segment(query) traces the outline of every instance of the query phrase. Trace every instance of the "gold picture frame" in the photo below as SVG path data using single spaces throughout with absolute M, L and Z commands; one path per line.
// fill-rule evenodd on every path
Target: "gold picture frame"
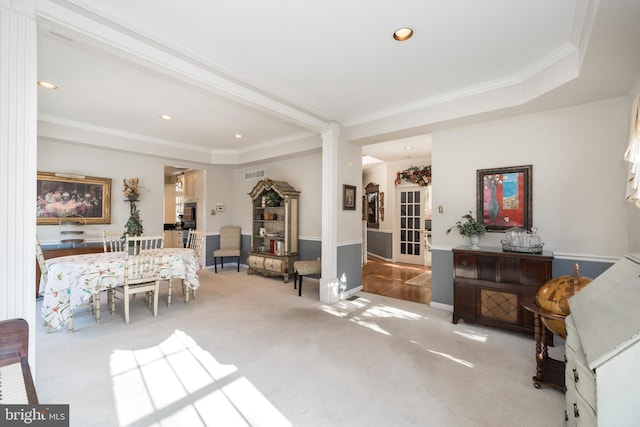
M 111 179 L 60 173 L 37 172 L 37 206 L 36 215 L 37 225 L 58 225 L 62 216 L 79 215 L 85 218 L 87 224 L 111 224 Z

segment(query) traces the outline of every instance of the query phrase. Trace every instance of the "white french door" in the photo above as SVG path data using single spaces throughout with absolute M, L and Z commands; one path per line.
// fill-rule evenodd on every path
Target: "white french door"
M 396 190 L 396 200 L 397 212 L 395 221 L 394 232 L 396 238 L 394 238 L 394 258 L 395 262 L 407 263 L 424 265 L 426 261 L 425 218 L 425 207 L 426 195 L 425 188 L 414 185 L 407 186 L 398 186 Z

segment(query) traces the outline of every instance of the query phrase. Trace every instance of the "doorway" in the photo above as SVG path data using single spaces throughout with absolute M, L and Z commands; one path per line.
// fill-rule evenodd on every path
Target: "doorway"
M 399 185 L 396 189 L 396 212 L 393 230 L 394 234 L 393 245 L 394 261 L 400 263 L 431 266 L 431 186 L 422 187 L 410 184 L 408 185 Z

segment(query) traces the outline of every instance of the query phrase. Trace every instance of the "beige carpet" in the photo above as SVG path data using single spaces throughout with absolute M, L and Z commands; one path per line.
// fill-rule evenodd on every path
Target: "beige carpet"
M 420 304 L 358 292 L 354 299 L 326 306 L 318 301 L 318 281 L 306 280 L 303 297 L 281 279 L 250 275 L 230 264 L 217 274 L 203 270 L 197 299 L 185 305 L 178 291 L 170 308 L 166 308 L 166 285 L 163 289 L 158 317 L 154 318 L 138 297 L 132 303 L 131 323 L 125 326 L 120 305 L 116 316 L 104 315 L 102 324 L 96 324 L 84 306 L 75 315 L 76 332 L 37 330 L 35 375 L 39 399 L 42 404 L 70 404 L 71 427 L 110 426 L 353 426 L 562 426 L 565 394 L 551 388 L 534 389 L 531 379 L 535 372 L 535 341 L 529 336 L 471 324 L 451 324 L 451 313 Z M 551 356 L 561 359 L 564 345 L 550 348 Z
M 418 286 L 426 286 L 430 287 L 431 285 L 431 272 L 425 272 L 411 279 L 404 282 L 406 284 L 408 284 Z

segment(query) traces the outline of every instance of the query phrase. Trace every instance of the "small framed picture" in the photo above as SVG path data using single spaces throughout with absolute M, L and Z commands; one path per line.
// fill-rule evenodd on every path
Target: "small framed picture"
M 343 185 L 343 210 L 356 210 L 355 204 L 356 196 L 356 186 L 348 185 Z

